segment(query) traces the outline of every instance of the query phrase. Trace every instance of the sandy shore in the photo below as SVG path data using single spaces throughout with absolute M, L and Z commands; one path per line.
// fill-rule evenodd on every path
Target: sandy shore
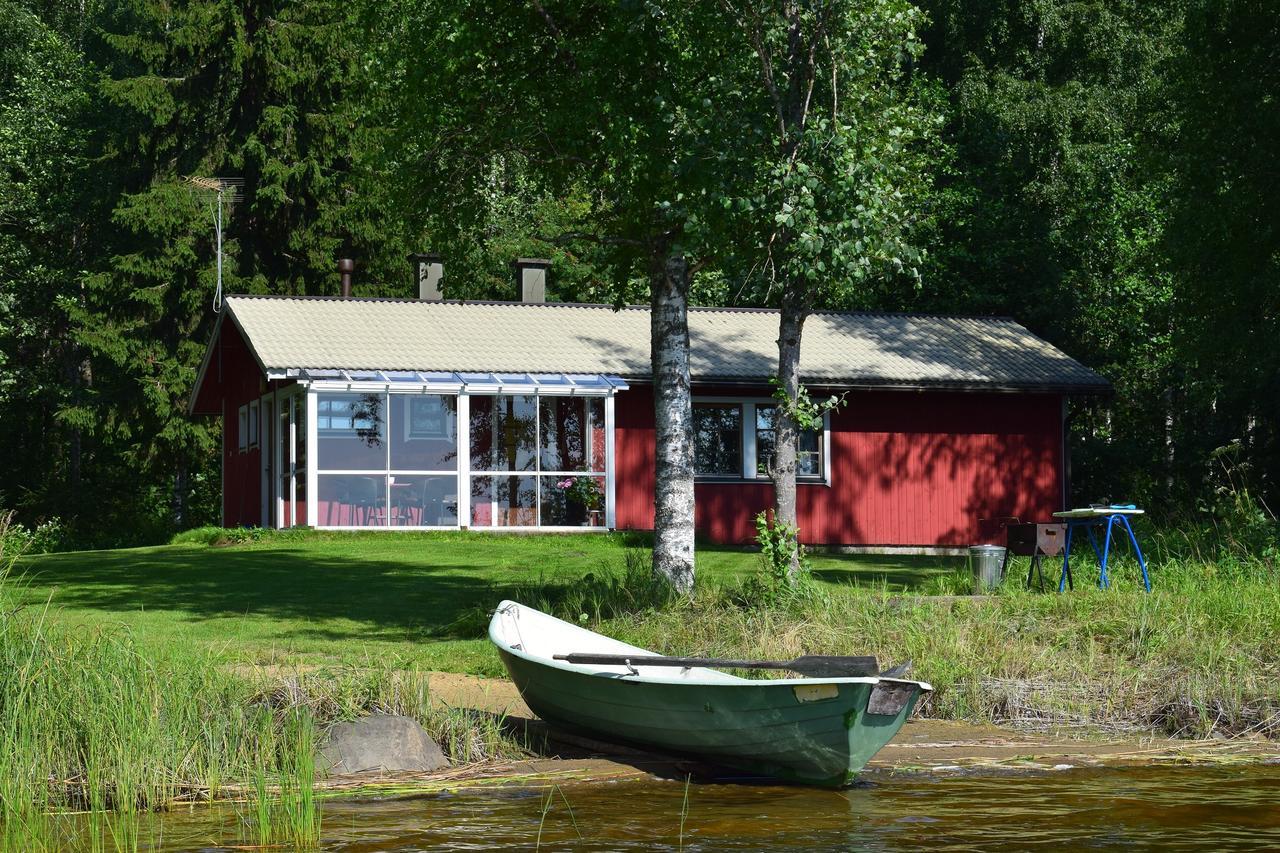
M 868 764 L 869 772 L 908 772 L 1051 771 L 1081 767 L 1136 766 L 1159 764 L 1214 764 L 1252 762 L 1280 762 L 1280 744 L 1262 739 L 1204 740 L 1178 740 L 1154 737 L 1112 738 L 1094 734 L 1024 732 L 992 725 L 933 720 L 909 720 L 897 737 Z M 488 679 L 450 673 L 431 673 L 430 684 L 433 700 L 453 707 L 477 709 L 505 715 L 517 723 L 547 732 L 559 757 L 507 766 L 533 774 L 553 774 L 564 781 L 614 779 L 640 775 L 679 776 L 702 769 L 695 763 L 548 731 L 523 702 L 513 684 L 504 679 Z

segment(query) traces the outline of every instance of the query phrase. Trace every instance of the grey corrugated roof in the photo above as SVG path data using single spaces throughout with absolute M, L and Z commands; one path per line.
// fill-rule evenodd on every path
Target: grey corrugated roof
M 551 303 L 541 304 L 304 297 L 229 296 L 224 304 L 266 370 L 308 369 L 608 373 L 643 381 L 650 376 L 650 326 L 648 308 Z M 1076 391 L 1108 391 L 1109 382 L 1010 319 L 897 314 L 815 313 L 805 323 L 800 374 L 806 383 L 857 386 L 966 387 Z M 776 373 L 777 312 L 764 309 L 697 308 L 690 311 L 691 372 L 696 381 L 762 381 Z

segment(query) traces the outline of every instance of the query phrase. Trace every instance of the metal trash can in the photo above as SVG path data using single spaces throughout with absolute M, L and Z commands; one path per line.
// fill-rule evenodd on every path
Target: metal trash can
M 974 580 L 974 594 L 981 594 L 997 587 L 1002 579 L 1001 571 L 1004 563 L 1006 548 L 993 545 L 978 545 L 969 547 L 969 560 Z

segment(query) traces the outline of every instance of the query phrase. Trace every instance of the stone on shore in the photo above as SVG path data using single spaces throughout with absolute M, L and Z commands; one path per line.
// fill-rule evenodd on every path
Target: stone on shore
M 317 762 L 320 771 L 332 774 L 408 771 L 430 771 L 448 766 L 448 761 L 440 747 L 413 718 L 395 715 L 372 715 L 352 722 L 339 723 L 333 726 L 325 743 L 320 749 Z

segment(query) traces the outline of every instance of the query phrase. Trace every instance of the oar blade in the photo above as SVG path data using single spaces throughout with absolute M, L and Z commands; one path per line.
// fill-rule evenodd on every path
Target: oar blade
M 795 659 L 787 665 L 788 669 L 806 676 L 827 678 L 876 676 L 879 672 L 877 659 L 873 656 L 830 656 L 806 655 Z

